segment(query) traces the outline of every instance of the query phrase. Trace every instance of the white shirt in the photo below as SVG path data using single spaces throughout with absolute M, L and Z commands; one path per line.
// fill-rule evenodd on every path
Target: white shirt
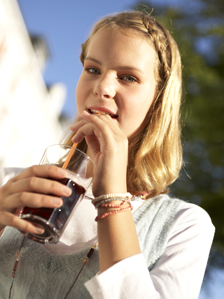
M 116 264 L 104 272 L 93 278 L 85 284 L 93 298 L 122 299 L 134 299 L 138 298 L 143 299 L 194 299 L 198 298 L 214 233 L 214 228 L 208 215 L 204 210 L 195 205 L 183 202 L 181 203 L 178 215 L 171 230 L 168 242 L 165 251 L 153 269 L 149 272 L 145 263 L 143 255 L 141 254 L 128 258 Z
M 178 213 L 171 230 L 165 251 L 152 270 L 148 271 L 143 255 L 139 254 L 126 259 L 116 264 L 102 273 L 97 275 L 84 284 L 94 299 L 104 298 L 109 299 L 145 299 L 197 299 L 199 294 L 215 230 L 207 213 L 201 208 L 193 204 L 181 202 Z M 90 200 L 84 199 L 77 210 L 76 217 L 70 222 L 61 238 L 59 243 L 55 245 L 45 245 L 47 250 L 55 254 L 65 254 L 78 251 L 95 243 L 97 239 L 96 232 L 96 224 L 94 220 L 96 214 L 96 210 L 92 205 Z M 17 173 L 18 169 L 11 168 L 0 171 L 0 186 Z M 134 211 L 136 210 L 141 203 L 136 203 Z M 81 221 L 83 217 L 85 209 L 85 221 Z

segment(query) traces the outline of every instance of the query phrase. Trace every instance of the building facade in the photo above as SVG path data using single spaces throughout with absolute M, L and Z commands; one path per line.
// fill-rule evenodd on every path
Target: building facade
M 63 84 L 58 83 L 48 88 L 44 81 L 42 73 L 43 67 L 47 54 L 47 48 L 43 40 L 39 37 L 30 37 L 27 30 L 18 4 L 16 0 L 0 0 L 0 168 L 13 166 L 18 167 L 27 167 L 33 164 L 38 164 L 45 148 L 50 145 L 55 143 L 59 143 L 63 135 L 63 129 L 59 120 L 62 108 L 65 100 L 66 90 Z

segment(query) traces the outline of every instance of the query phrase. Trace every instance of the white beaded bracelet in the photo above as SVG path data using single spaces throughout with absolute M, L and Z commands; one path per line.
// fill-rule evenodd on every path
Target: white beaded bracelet
M 115 194 L 105 194 L 97 197 L 93 199 L 92 200 L 92 204 L 96 204 L 95 203 L 100 201 L 103 200 L 111 198 L 111 199 L 118 198 L 126 198 L 130 200 L 131 200 L 132 196 L 130 193 L 119 193 Z

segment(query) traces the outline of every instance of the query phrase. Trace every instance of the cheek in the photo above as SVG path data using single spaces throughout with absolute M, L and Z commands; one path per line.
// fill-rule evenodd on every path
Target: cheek
M 124 104 L 126 113 L 128 117 L 135 117 L 140 120 L 145 118 L 145 116 L 147 113 L 153 101 L 153 98 L 151 94 L 147 94 L 143 93 L 141 94 L 136 95 L 138 96 L 131 96 L 128 101 Z
M 133 96 L 135 95 L 130 96 L 128 101 L 125 101 L 124 105 L 123 107 L 125 112 L 123 122 L 122 122 L 126 132 L 127 137 L 130 137 L 133 133 L 136 134 L 143 129 L 144 126 L 147 121 L 146 118 L 148 112 L 151 106 L 153 101 L 154 96 L 153 98 L 154 93 L 147 91 L 149 92 L 138 93 L 138 95 Z

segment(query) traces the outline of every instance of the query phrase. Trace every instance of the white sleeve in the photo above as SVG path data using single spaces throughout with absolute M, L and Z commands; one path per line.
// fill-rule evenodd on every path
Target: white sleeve
M 165 251 L 154 267 L 149 273 L 142 254 L 135 255 L 116 264 L 104 272 L 94 277 L 84 284 L 94 299 L 127 299 L 134 299 L 138 298 L 145 299 L 197 299 L 199 294 L 213 238 L 214 234 L 214 228 L 208 215 L 204 210 L 195 205 L 182 202 L 178 214 L 173 226 Z
M 23 170 L 25 169 L 23 168 L 11 167 L 1 168 L 0 171 L 0 187 L 7 183 L 8 180 L 17 175 Z

